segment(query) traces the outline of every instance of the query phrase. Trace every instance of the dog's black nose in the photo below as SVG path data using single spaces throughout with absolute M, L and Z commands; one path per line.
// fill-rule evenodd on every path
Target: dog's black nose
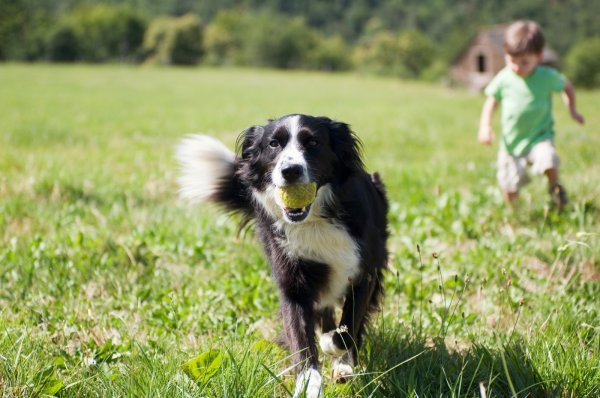
M 286 182 L 292 183 L 295 182 L 302 176 L 303 172 L 303 167 L 300 165 L 288 165 L 283 168 L 281 172 L 282 172 L 282 175 Z

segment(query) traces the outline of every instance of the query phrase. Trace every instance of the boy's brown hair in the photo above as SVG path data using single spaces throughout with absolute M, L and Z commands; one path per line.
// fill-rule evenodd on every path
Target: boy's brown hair
M 543 32 L 540 26 L 532 21 L 525 20 L 512 23 L 506 30 L 504 36 L 504 48 L 507 54 L 514 56 L 529 54 L 538 54 L 542 53 L 545 44 L 545 40 Z

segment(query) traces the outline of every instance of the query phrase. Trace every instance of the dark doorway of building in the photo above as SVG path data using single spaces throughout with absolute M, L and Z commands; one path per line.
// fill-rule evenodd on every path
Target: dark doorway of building
M 483 54 L 479 54 L 477 58 L 477 69 L 479 73 L 483 73 L 486 72 L 487 68 L 486 67 L 486 59 L 484 55 Z

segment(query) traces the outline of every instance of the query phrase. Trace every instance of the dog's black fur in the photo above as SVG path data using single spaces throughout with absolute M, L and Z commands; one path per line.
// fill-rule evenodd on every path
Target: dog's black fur
M 368 174 L 363 167 L 360 142 L 347 125 L 327 118 L 304 115 L 287 115 L 261 126 L 250 127 L 241 134 L 237 146 L 237 156 L 216 156 L 204 161 L 215 142 L 205 137 L 190 137 L 180 146 L 179 157 L 185 175 L 181 180 L 183 196 L 213 201 L 231 211 L 242 213 L 246 220 L 255 220 L 258 234 L 279 289 L 285 342 L 302 369 L 319 369 L 315 329 L 320 323 L 323 333 L 329 332 L 335 351 L 339 351 L 347 365 L 354 366 L 357 360 L 357 353 L 369 315 L 378 308 L 382 294 L 382 274 L 387 262 L 386 240 L 388 236 L 386 215 L 388 207 L 384 186 L 378 174 Z M 316 181 L 318 189 L 316 201 L 305 209 L 287 209 L 276 199 L 275 186 Z M 342 305 L 341 321 L 336 325 L 334 317 L 334 304 Z M 201 173 L 213 174 L 203 177 L 204 187 L 193 186 L 195 177 Z M 209 162 L 220 162 L 217 168 Z

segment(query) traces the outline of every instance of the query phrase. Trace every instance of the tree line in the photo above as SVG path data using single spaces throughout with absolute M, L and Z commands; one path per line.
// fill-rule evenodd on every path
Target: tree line
M 374 73 L 409 78 L 436 79 L 442 76 L 481 26 L 507 22 L 521 18 L 535 19 L 544 27 L 549 43 L 559 54 L 579 85 L 600 86 L 600 24 L 595 20 L 600 12 L 600 2 L 529 0 L 517 2 L 504 0 L 247 0 L 168 0 L 157 2 L 149 0 L 54 0 L 0 0 L 0 60 L 74 62 L 122 62 L 185 65 L 203 64 L 329 70 L 356 69 Z

